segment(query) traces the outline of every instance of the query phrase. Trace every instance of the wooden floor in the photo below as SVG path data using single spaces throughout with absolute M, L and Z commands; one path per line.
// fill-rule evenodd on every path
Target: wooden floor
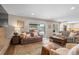
M 13 55 L 15 50 L 15 45 L 10 45 L 6 52 L 5 51 L 5 55 Z
M 42 46 L 42 42 L 38 42 L 38 43 L 27 44 L 23 45 L 10 45 L 6 52 L 5 51 L 5 55 L 40 55 L 41 53 Z
M 41 55 L 42 45 L 43 47 L 45 40 L 44 42 L 40 42 L 28 44 L 22 45 L 10 45 L 6 52 L 5 51 L 5 55 Z M 56 47 L 61 47 L 59 45 L 53 42 L 51 42 L 53 46 L 54 45 Z M 46 45 L 48 44 L 46 43 L 45 43 Z

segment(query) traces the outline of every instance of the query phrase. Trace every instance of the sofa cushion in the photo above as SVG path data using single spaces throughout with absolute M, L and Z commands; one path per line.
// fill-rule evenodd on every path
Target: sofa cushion
M 78 44 L 71 49 L 70 50 L 68 53 L 70 55 L 79 55 L 79 44 Z
M 26 38 L 30 38 L 31 36 L 32 35 L 28 34 L 27 33 Z
M 77 45 L 76 43 L 66 43 L 66 48 L 70 49 Z
M 60 48 L 56 49 L 56 52 L 60 55 L 66 55 L 69 51 L 69 49 L 65 48 Z

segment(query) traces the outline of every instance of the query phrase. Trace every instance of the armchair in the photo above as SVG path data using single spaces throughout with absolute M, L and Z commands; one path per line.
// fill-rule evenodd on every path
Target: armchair
M 68 54 L 70 51 L 76 44 L 72 43 L 67 43 L 65 48 L 59 48 L 55 50 L 53 49 L 50 50 L 50 55 L 68 55 Z

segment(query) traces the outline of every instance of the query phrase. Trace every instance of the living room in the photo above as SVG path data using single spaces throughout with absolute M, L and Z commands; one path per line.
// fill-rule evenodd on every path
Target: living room
M 11 5 L 7 4 L 1 4 L 0 7 L 0 11 L 1 15 L 0 16 L 1 16 L 0 20 L 2 19 L 5 21 L 0 22 L 1 29 L 0 31 L 2 39 L 0 39 L 1 52 L 0 53 L 1 55 L 5 54 L 6 55 L 57 55 L 55 54 L 60 55 L 65 55 L 70 54 L 72 48 L 78 44 L 79 43 L 78 39 L 79 41 L 78 32 L 79 28 L 78 19 L 78 13 L 77 13 L 79 10 L 76 8 L 79 6 L 78 4 L 76 5 L 70 4 L 72 5 L 68 4 L 69 5 L 63 4 L 64 5 L 60 4 L 61 5 L 57 4 L 53 4 L 55 5 L 51 4 L 50 5 L 44 4 L 46 5 L 40 4 L 36 4 L 38 5 L 32 4 L 9 4 Z M 64 33 L 70 34 L 70 32 L 72 32 L 76 33 L 76 39 L 72 39 L 65 35 L 67 34 Z M 67 30 L 68 32 L 68 33 L 66 32 Z M 78 50 L 77 53 L 78 55 Z M 6 18 L 6 22 L 5 20 Z

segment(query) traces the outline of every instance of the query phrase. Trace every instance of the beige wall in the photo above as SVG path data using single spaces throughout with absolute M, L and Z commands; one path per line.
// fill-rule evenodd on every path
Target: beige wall
M 13 15 L 9 15 L 9 26 L 15 27 L 17 23 L 17 20 L 23 20 L 25 22 L 24 26 L 24 30 L 22 31 L 29 31 L 29 24 L 32 23 L 41 24 L 45 24 L 46 37 L 47 36 L 52 36 L 53 26 L 54 23 L 59 24 L 59 23 L 51 21 L 47 21 L 38 19 L 27 18 L 18 16 Z M 51 28 L 47 27 L 50 25 Z
M 72 30 L 79 31 L 79 23 L 61 23 L 60 26 L 61 29 L 59 30 L 63 30 L 63 25 L 66 25 L 67 26 L 67 30 L 70 30 L 68 31 Z
M 4 27 L 0 27 L 0 55 L 4 54 L 8 47 L 10 42 L 10 39 L 7 38 L 7 30 L 6 29 L 8 28 Z
M 68 29 L 72 30 L 79 31 L 79 23 L 71 23 L 67 25 L 69 26 Z

